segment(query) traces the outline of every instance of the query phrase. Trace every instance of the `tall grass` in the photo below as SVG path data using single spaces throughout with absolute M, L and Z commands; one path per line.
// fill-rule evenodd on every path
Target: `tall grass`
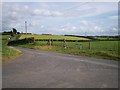
M 0 43 L 0 49 L 1 53 L 0 51 L 2 57 L 2 61 L 3 63 L 9 61 L 14 58 L 15 58 L 20 55 L 21 55 L 21 51 L 18 50 L 12 47 L 8 46 L 7 47 L 8 40 L 7 42 L 8 38 L 12 37 L 9 35 L 2 35 L 2 38 L 0 39 L 2 39 Z
M 21 51 L 18 50 L 12 47 L 4 46 L 2 48 L 2 61 L 5 62 L 10 61 L 10 60 L 15 58 L 21 54 Z

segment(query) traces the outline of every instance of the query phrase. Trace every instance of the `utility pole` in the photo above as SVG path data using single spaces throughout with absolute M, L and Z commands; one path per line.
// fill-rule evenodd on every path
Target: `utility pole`
M 25 21 L 25 27 L 26 37 L 27 39 L 27 21 Z

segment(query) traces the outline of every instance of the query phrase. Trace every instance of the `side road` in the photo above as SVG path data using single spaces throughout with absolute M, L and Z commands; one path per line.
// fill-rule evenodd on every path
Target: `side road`
M 71 55 L 67 54 L 56 53 L 52 52 L 38 50 L 23 48 L 16 47 L 23 52 L 23 55 L 15 60 L 6 64 L 3 64 L 3 88 L 117 88 L 118 86 L 118 62 L 116 61 L 99 59 L 87 57 Z

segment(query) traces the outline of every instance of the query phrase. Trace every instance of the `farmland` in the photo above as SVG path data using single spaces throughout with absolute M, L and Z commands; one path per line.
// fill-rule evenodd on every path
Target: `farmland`
M 45 39 L 53 39 L 60 40 L 64 39 L 71 40 L 91 40 L 87 38 L 78 37 L 66 36 L 50 35 L 42 35 L 34 34 L 32 35 L 23 35 L 19 38 L 22 39 L 23 39 L 27 37 L 27 38 L 32 37 L 34 37 L 36 39 L 42 39 L 40 40 Z
M 1 35 L 0 39 L 2 40 L 6 40 L 12 36 L 8 35 Z
M 120 56 L 118 54 L 118 44 L 120 41 L 93 41 L 89 42 L 90 39 L 78 37 L 66 36 L 68 37 L 64 36 L 59 36 L 45 35 L 27 35 L 27 37 L 33 37 L 35 36 L 35 39 L 50 39 L 48 38 L 57 39 L 55 38 L 59 39 L 63 39 L 66 38 L 70 40 L 71 39 L 73 40 L 78 39 L 74 42 L 66 42 L 67 48 L 62 47 L 64 46 L 64 42 L 62 41 L 54 41 L 52 42 L 52 46 L 50 46 L 46 43 L 48 43 L 48 41 L 37 41 L 33 43 L 29 43 L 21 45 L 18 46 L 29 48 L 36 49 L 51 51 L 70 54 L 77 55 L 79 55 L 93 57 L 100 58 L 109 59 L 116 60 L 120 59 Z M 83 42 L 77 42 L 77 40 L 89 40 L 86 42 L 87 41 Z M 26 35 L 23 35 L 22 34 L 21 39 L 26 37 L 24 36 Z
M 115 60 L 119 60 L 120 58 L 120 56 L 118 54 L 118 43 L 120 43 L 120 41 L 97 41 L 91 40 L 87 38 L 80 37 L 66 36 L 49 35 L 23 35 L 25 34 L 21 35 L 20 40 L 26 38 L 26 37 L 28 38 L 33 37 L 35 38 L 35 42 L 31 43 L 24 43 L 20 44 L 16 43 L 15 45 L 26 48 L 29 48 L 41 50 L 45 50 L 54 52 L 58 52 L 63 53 L 76 55 L 85 56 L 100 58 Z M 18 55 L 21 53 L 18 51 L 13 48 L 6 46 L 7 42 L 4 40 L 3 41 L 3 59 L 8 59 L 16 54 L 17 55 Z M 52 41 L 52 44 L 50 45 L 48 45 L 49 38 L 50 39 L 57 39 L 56 41 Z M 66 38 L 66 40 L 72 40 L 70 41 L 66 41 L 66 47 L 68 48 L 64 48 L 64 43 L 63 39 Z M 4 39 L 6 39 L 10 37 L 8 36 L 3 36 L 3 40 Z M 46 41 L 43 40 L 46 39 Z M 12 51 L 13 49 L 15 50 L 13 51 Z M 61 40 L 63 41 L 58 41 Z M 11 53 L 14 52 L 16 53 Z

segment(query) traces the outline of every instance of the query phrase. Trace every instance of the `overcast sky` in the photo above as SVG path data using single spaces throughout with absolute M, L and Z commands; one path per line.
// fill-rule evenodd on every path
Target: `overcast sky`
M 28 32 L 31 33 L 41 34 L 45 33 L 61 35 L 67 34 L 80 35 L 117 35 L 118 33 L 118 3 L 116 2 L 72 2 L 55 2 L 57 3 L 51 2 L 15 2 L 4 2 L 2 6 L 2 29 L 3 31 L 10 30 L 13 28 L 15 28 L 19 31 L 21 32 L 25 32 L 25 21 L 27 21 L 28 27 Z

